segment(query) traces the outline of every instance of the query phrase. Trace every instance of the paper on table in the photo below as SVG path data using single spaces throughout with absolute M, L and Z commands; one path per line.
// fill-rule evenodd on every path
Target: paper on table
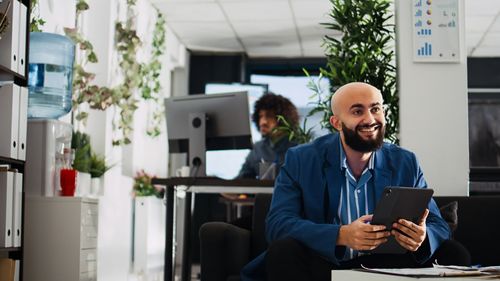
M 467 271 L 447 268 L 438 268 L 434 267 L 426 268 L 402 268 L 390 269 L 370 268 L 364 267 L 362 264 L 362 267 L 365 271 L 379 273 L 387 274 L 404 276 L 425 277 L 444 277 L 467 276 L 475 276 L 484 275 L 484 273 L 478 270 L 471 270 Z
M 494 274 L 500 274 L 500 266 L 496 266 L 480 267 L 475 266 L 469 267 L 465 266 L 445 265 L 443 265 L 433 264 L 433 267 L 443 269 L 443 268 L 467 271 L 479 271 L 483 273 Z

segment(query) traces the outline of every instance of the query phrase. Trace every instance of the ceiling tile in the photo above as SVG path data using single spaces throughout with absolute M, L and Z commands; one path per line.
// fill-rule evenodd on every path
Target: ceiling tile
M 291 3 L 296 20 L 297 19 L 315 19 L 319 22 L 328 21 L 328 15 L 332 6 L 330 1 L 326 0 L 292 0 Z
M 292 18 L 291 9 L 287 1 L 243 1 L 241 2 L 222 2 L 221 4 L 230 21 L 248 21 L 257 22 L 263 20 L 284 20 Z
M 498 49 L 498 50 L 497 54 L 500 55 L 500 32 L 488 32 L 485 37 L 481 43 L 482 44 L 478 47 L 497 47 Z
M 477 46 L 484 33 L 480 32 L 470 32 L 466 34 L 466 45 L 469 47 L 473 48 Z
M 313 21 L 307 20 L 297 20 L 297 24 L 299 32 L 300 35 L 302 40 L 318 39 L 323 38 L 324 35 L 336 36 L 341 35 L 341 33 L 337 31 L 329 29 L 319 23 Z
M 302 56 L 301 51 L 299 46 L 297 45 L 298 46 L 286 47 L 267 47 L 255 48 L 247 49 L 247 52 L 249 56 L 253 58 L 260 57 L 300 57 Z
M 180 34 L 180 36 L 184 38 L 199 37 L 215 36 L 220 37 L 234 37 L 234 32 L 231 28 L 228 23 L 224 21 L 225 22 L 171 22 L 168 24 L 176 34 Z
M 317 40 L 313 41 L 302 41 L 302 47 L 304 51 L 304 55 L 306 56 L 313 57 L 323 57 L 324 55 L 324 48 L 322 45 L 322 40 Z
M 156 5 L 154 4 L 161 3 L 208 3 L 214 3 L 217 1 L 215 0 L 149 0 L 155 7 Z
M 466 18 L 465 27 L 466 25 L 466 31 L 467 33 L 472 32 L 485 32 L 487 29 L 492 23 L 494 19 L 494 16 L 471 16 Z
M 465 11 L 466 17 L 473 16 L 493 16 L 497 14 L 500 10 L 500 1 L 496 0 L 465 0 Z
M 162 2 L 155 5 L 166 17 L 167 22 L 180 21 L 226 21 L 225 17 L 222 11 L 219 6 L 215 3 L 189 3 L 181 2 L 183 3 Z
M 493 32 L 500 32 L 500 16 L 498 16 L 495 21 L 491 27 L 490 31 Z M 499 13 L 500 15 L 500 12 Z
M 297 38 L 296 30 L 292 20 L 290 19 L 288 20 L 284 20 L 276 21 L 278 20 L 266 21 L 253 22 L 245 21 L 233 21 L 232 24 L 236 32 L 240 38 L 249 37 L 254 37 L 258 36 L 263 37 L 273 37 L 280 38 L 293 36 Z
M 207 38 L 194 37 L 192 38 L 187 38 L 183 41 L 187 48 L 191 50 L 206 51 L 213 51 L 234 52 L 243 52 L 244 50 L 240 43 L 234 38 L 221 38 L 217 37 Z

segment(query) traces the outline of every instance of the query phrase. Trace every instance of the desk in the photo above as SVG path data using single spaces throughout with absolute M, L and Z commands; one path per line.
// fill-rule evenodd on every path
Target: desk
M 402 276 L 391 275 L 366 272 L 353 270 L 332 270 L 331 279 L 333 281 L 363 281 L 367 280 L 374 281 L 416 281 L 420 280 L 431 281 L 472 281 L 485 280 L 478 277 L 472 277 L 468 276 L 460 277 L 422 277 L 422 278 Z
M 189 239 L 191 216 L 191 193 L 272 193 L 274 184 L 274 181 L 270 180 L 243 179 L 231 180 L 226 180 L 215 178 L 191 178 L 193 177 L 175 178 L 153 178 L 152 183 L 158 185 L 162 185 L 166 186 L 166 222 L 165 253 L 164 276 L 164 281 L 170 281 L 174 280 L 174 264 L 175 258 L 173 248 L 174 238 L 174 212 L 175 196 L 174 192 L 178 187 L 183 186 L 182 191 L 186 192 L 186 205 L 184 210 L 185 216 L 184 241 L 182 250 L 183 256 L 181 280 L 186 281 L 190 280 L 190 274 Z

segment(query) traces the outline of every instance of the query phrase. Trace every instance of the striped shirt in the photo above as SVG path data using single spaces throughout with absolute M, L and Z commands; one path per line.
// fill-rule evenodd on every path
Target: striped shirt
M 372 153 L 367 166 L 363 171 L 359 179 L 356 179 L 348 165 L 346 156 L 341 143 L 340 144 L 340 167 L 342 176 L 341 185 L 340 200 L 338 209 L 333 224 L 346 225 L 351 223 L 360 217 L 367 214 L 372 214 L 374 209 L 374 183 L 373 179 L 374 171 L 374 163 L 375 153 Z M 360 252 L 347 247 L 343 260 L 349 260 L 358 256 Z

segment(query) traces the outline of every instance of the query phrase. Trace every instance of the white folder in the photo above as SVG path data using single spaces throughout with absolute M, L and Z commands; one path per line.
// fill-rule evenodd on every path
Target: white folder
M 17 158 L 20 160 L 26 160 L 26 148 L 27 126 L 28 102 L 28 88 L 24 87 L 19 87 L 20 91 L 19 92 L 19 114 L 18 137 L 18 151 Z
M 22 219 L 22 196 L 23 178 L 23 174 L 19 173 L 14 173 L 13 204 L 13 208 L 12 229 L 13 233 L 12 238 L 12 247 L 21 247 Z
M 7 28 L 0 41 L 0 65 L 1 65 L 15 72 L 19 71 L 18 70 L 18 55 L 19 33 L 19 1 L 15 0 L 8 1 L 4 1 L 0 2 L 0 11 L 4 12 L 7 11 L 6 13 L 9 24 Z
M 27 13 L 27 8 L 24 4 L 20 3 L 19 4 L 19 30 L 18 57 L 19 55 L 18 64 L 18 73 L 22 75 L 23 76 L 25 76 L 26 65 L 26 47 Z
M 5 171 L 0 171 L 0 247 L 12 247 L 12 222 L 13 214 L 12 216 L 13 202 L 13 191 L 14 173 Z
M 5 84 L 0 87 L 0 156 L 15 159 L 17 159 L 18 153 L 18 146 L 19 106 L 19 86 L 12 84 Z

